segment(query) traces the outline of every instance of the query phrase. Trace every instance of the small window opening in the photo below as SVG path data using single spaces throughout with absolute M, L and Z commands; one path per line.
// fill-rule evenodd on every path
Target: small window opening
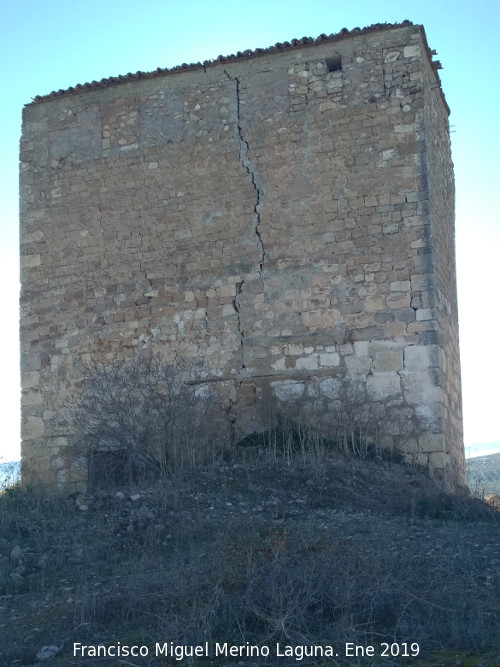
M 325 59 L 327 70 L 329 73 L 342 70 L 341 61 L 341 57 L 339 56 L 333 56 L 335 57 L 327 58 Z

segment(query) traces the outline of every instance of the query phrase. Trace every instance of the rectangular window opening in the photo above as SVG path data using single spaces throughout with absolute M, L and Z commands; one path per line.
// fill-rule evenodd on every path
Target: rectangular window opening
M 341 57 L 339 56 L 333 56 L 335 57 L 327 58 L 325 59 L 327 70 L 329 73 L 342 70 L 341 61 Z

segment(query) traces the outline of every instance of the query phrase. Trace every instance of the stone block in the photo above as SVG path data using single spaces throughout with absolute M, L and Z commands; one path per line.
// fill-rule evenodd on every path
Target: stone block
M 424 433 L 418 436 L 418 443 L 420 451 L 429 453 L 432 452 L 446 452 L 446 437 L 442 434 L 428 433 Z
M 40 373 L 37 371 L 30 371 L 22 373 L 21 381 L 23 389 L 27 390 L 37 388 L 40 383 Z
M 401 292 L 393 292 L 386 297 L 385 303 L 388 308 L 393 309 L 405 309 L 410 307 L 410 294 Z
M 303 396 L 305 387 L 304 383 L 302 382 L 291 380 L 287 380 L 285 381 L 276 381 L 270 383 L 275 395 L 278 399 L 278 400 L 286 402 L 296 400 Z
M 416 310 L 416 320 L 419 321 L 425 321 L 432 320 L 436 318 L 436 314 L 434 309 L 430 308 L 420 308 Z
M 21 370 L 23 373 L 31 371 L 35 371 L 41 369 L 41 358 L 40 354 L 36 353 L 28 353 L 24 354 L 21 354 Z
M 28 390 L 24 389 L 21 395 L 21 405 L 40 405 L 42 402 L 42 396 L 41 392 L 37 389 L 30 389 Z
M 423 453 L 419 453 L 417 456 L 415 463 L 423 467 L 427 467 L 429 464 L 429 455 Z
M 337 326 L 341 322 L 342 318 L 341 312 L 335 309 L 331 309 L 325 311 L 322 316 L 322 325 L 327 328 L 333 328 Z
M 394 281 L 390 283 L 390 287 L 391 291 L 396 292 L 409 292 L 411 289 L 411 285 L 410 281 Z
M 221 308 L 221 316 L 223 317 L 227 317 L 237 315 L 237 313 L 233 304 L 232 303 L 230 304 L 224 304 Z
M 370 345 L 368 341 L 357 341 L 353 343 L 354 355 L 359 358 L 364 358 L 369 357 L 370 349 Z
M 386 302 L 386 297 L 382 295 L 378 295 L 374 296 L 369 296 L 365 298 L 364 303 L 364 308 L 367 313 L 374 312 L 382 310 L 385 310 Z
M 33 416 L 29 416 L 22 419 L 21 426 L 21 436 L 23 440 L 27 441 L 34 440 L 43 436 L 44 432 L 44 423 L 42 419 L 38 417 Z
M 399 59 L 402 53 L 398 50 L 391 50 L 393 51 L 389 51 L 385 54 L 384 61 L 386 63 L 392 63 Z
M 439 347 L 436 345 L 410 345 L 404 347 L 404 366 L 405 370 L 419 372 L 425 369 L 439 366 Z
M 439 404 L 441 400 L 441 389 L 433 383 L 431 375 L 425 367 L 420 371 L 400 371 L 401 380 L 401 384 L 405 401 L 410 405 L 417 405 L 426 406 L 432 404 Z
M 411 284 L 412 292 L 417 292 L 421 291 L 424 292 L 429 290 L 433 288 L 434 280 L 432 274 L 415 274 L 411 276 Z
M 234 297 L 236 294 L 236 285 L 232 284 L 228 284 L 230 285 L 223 285 L 217 288 L 216 292 L 219 297 Z
M 401 385 L 399 375 L 395 372 L 379 372 L 367 377 L 366 386 L 367 392 L 372 400 L 384 402 L 392 398 L 401 398 Z
M 450 463 L 450 458 L 448 454 L 444 452 L 431 452 L 428 457 L 428 464 L 431 468 L 438 469 L 444 469 L 448 467 Z
M 100 110 L 98 106 L 93 104 L 66 118 L 65 126 L 53 128 L 50 137 L 50 157 L 57 161 L 71 157 L 75 161 L 82 162 L 89 159 L 94 159 L 100 156 L 101 151 Z
M 41 262 L 41 255 L 38 253 L 34 254 L 21 256 L 20 261 L 20 265 L 21 269 L 31 268 L 40 266 Z
M 309 329 L 316 329 L 322 327 L 323 315 L 321 311 L 311 311 L 309 312 L 302 313 L 301 318 L 304 325 Z
M 338 353 L 334 352 L 324 353 L 319 355 L 319 366 L 328 368 L 333 367 L 339 366 L 340 362 L 340 357 Z
M 416 45 L 412 45 L 410 46 L 405 46 L 403 49 L 403 54 L 404 58 L 416 58 L 420 57 L 420 46 Z
M 374 341 L 371 346 L 373 359 L 373 364 L 372 368 L 374 372 L 389 372 L 402 370 L 403 366 L 403 351 L 400 344 L 390 341 Z
M 405 308 L 395 311 L 395 317 L 398 322 L 402 322 L 408 324 L 411 322 L 415 321 L 415 311 L 411 308 Z
M 298 370 L 313 370 L 318 368 L 318 355 L 315 354 L 310 356 L 301 358 L 297 358 L 295 366 Z
M 401 450 L 406 453 L 411 454 L 418 454 L 420 450 L 418 442 L 418 438 L 414 437 L 415 438 L 409 438 L 403 442 L 400 446 Z

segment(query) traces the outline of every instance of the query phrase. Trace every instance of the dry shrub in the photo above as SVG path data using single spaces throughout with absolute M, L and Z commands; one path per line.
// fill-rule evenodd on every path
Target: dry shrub
M 213 451 L 214 443 L 221 444 L 222 439 L 215 429 L 221 415 L 216 416 L 216 403 L 214 395 L 206 385 L 197 385 L 193 381 L 198 371 L 180 359 L 167 363 L 159 356 L 153 355 L 109 362 L 95 360 L 82 365 L 78 390 L 71 395 L 64 407 L 64 424 L 66 432 L 70 434 L 70 445 L 67 454 L 72 461 L 82 458 L 88 463 L 89 486 L 116 484 L 128 484 L 153 478 L 174 466 L 194 465 L 206 459 L 207 453 Z

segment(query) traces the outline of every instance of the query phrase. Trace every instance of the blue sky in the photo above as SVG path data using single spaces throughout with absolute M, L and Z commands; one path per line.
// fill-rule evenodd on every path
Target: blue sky
M 425 25 L 429 46 L 437 51 L 444 68 L 440 73 L 446 98 L 451 109 L 452 141 L 457 193 L 456 226 L 464 419 L 466 448 L 478 443 L 500 442 L 497 381 L 500 377 L 500 353 L 495 349 L 500 326 L 497 290 L 500 261 L 500 218 L 497 202 L 500 146 L 498 119 L 500 102 L 498 66 L 500 59 L 498 31 L 500 4 L 494 0 L 478 0 L 474 3 L 457 0 L 422 0 L 410 2 L 387 0 L 358 0 L 351 2 L 328 0 L 256 0 L 246 3 L 224 0 L 210 2 L 195 0 L 143 0 L 139 3 L 125 0 L 86 0 L 82 2 L 62 0 L 18 0 L 2 7 L 0 30 L 0 54 L 3 65 L 3 99 L 0 107 L 2 208 L 0 220 L 0 274 L 2 294 L 2 325 L 0 329 L 0 348 L 4 351 L 0 381 L 0 408 L 1 414 L 0 459 L 17 459 L 19 446 L 18 311 L 18 146 L 23 105 L 37 95 L 104 77 L 210 59 L 251 48 L 264 47 L 283 41 L 382 22 L 400 22 L 406 19 Z

